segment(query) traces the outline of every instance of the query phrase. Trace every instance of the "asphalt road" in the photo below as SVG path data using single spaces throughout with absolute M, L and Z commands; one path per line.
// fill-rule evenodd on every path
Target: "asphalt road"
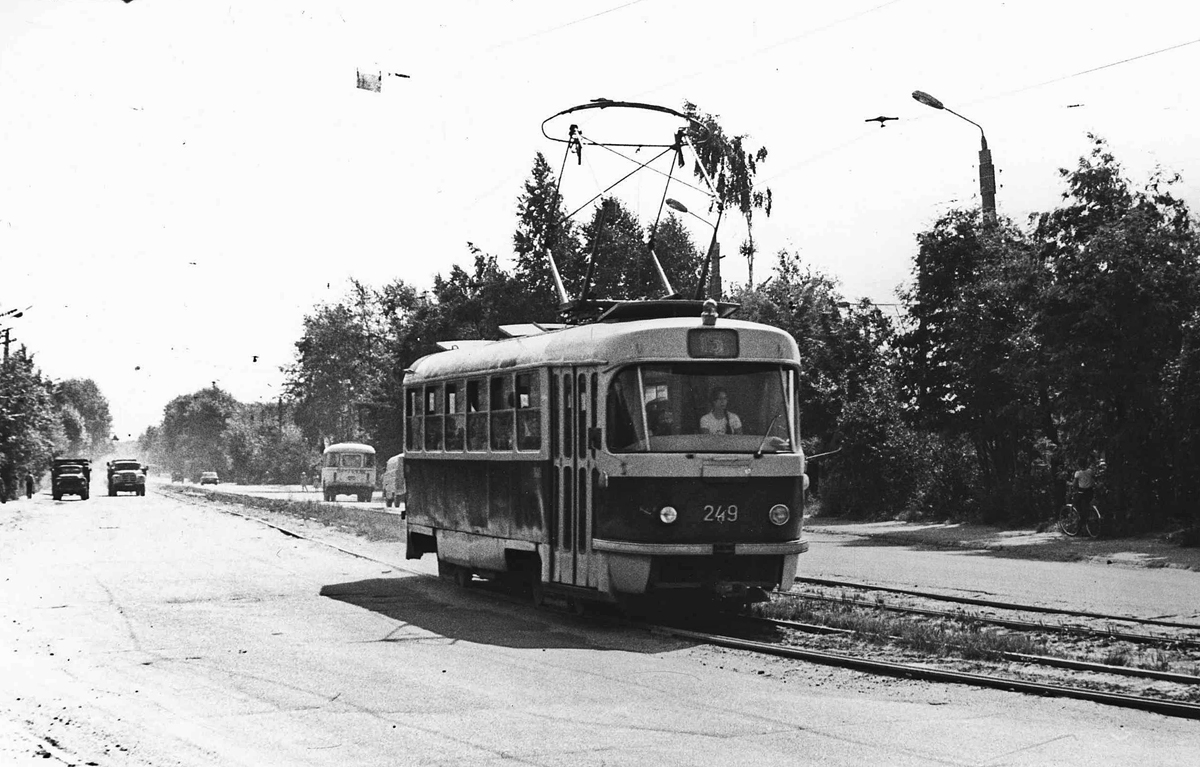
M 1084 703 L 899 680 L 784 662 L 611 628 L 454 586 L 429 575 L 433 559 L 392 567 L 290 536 L 221 510 L 161 496 L 55 501 L 44 495 L 0 507 L 0 764 L 191 765 L 760 765 L 820 763 L 829 765 L 1192 764 L 1200 748 L 1197 723 Z

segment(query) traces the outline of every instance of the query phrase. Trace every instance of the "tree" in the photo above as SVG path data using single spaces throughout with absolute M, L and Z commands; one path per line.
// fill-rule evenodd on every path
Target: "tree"
M 662 297 L 662 287 L 653 266 L 643 230 L 635 215 L 629 211 L 613 196 L 602 200 L 588 223 L 582 227 L 582 238 L 585 244 L 585 260 L 564 277 L 571 295 L 581 297 L 588 271 L 586 263 L 594 259 L 595 267 L 592 281 L 588 295 L 593 298 L 640 299 L 651 297 Z
M 910 317 L 909 329 L 896 340 L 902 363 L 901 382 L 913 407 L 910 412 L 916 424 L 939 433 L 946 439 L 966 438 L 978 466 L 980 501 L 986 514 L 996 518 L 1022 509 L 1022 515 L 1034 515 L 1036 495 L 1048 489 L 1048 475 L 1035 475 L 1035 465 L 1041 458 L 1036 446 L 1039 429 L 1044 424 L 1036 339 L 1029 334 L 1038 296 L 1039 272 L 1027 238 L 1006 221 L 998 227 L 985 227 L 977 211 L 952 210 L 938 220 L 930 231 L 919 234 L 913 284 L 901 293 Z
M 535 157 L 531 175 L 524 185 L 524 192 L 517 200 L 518 223 L 513 241 L 516 258 L 515 276 L 524 287 L 530 304 L 542 308 L 543 313 L 550 307 L 557 307 L 560 300 L 552 279 L 548 256 L 552 256 L 560 270 L 578 271 L 580 245 L 572 222 L 566 219 L 553 171 L 542 153 L 538 152 Z M 554 321 L 557 312 L 542 317 L 543 321 Z
M 68 441 L 66 451 L 74 454 L 99 456 L 109 452 L 109 439 L 112 432 L 112 423 L 108 402 L 93 380 L 76 378 L 63 381 L 55 388 L 54 400 L 63 415 L 63 425 Z
M 1063 206 L 1038 218 L 1035 232 L 1048 273 L 1036 325 L 1044 346 L 1047 375 L 1055 384 L 1052 405 L 1072 454 L 1106 459 L 1107 505 L 1139 527 L 1159 522 L 1173 500 L 1172 462 L 1179 443 L 1162 407 L 1173 395 L 1163 384 L 1171 380 L 1171 363 L 1186 361 L 1184 329 L 1196 314 L 1200 273 L 1193 220 L 1185 203 L 1169 191 L 1178 178 L 1157 171 L 1143 189 L 1134 189 L 1102 138 L 1089 134 L 1093 150 L 1072 170 L 1059 170 L 1067 185 Z
M 296 343 L 297 360 L 286 369 L 288 395 L 295 403 L 295 421 L 312 445 L 364 438 L 364 430 L 359 418 L 360 405 L 378 401 L 389 373 L 387 324 L 380 310 L 379 298 L 371 289 L 352 279 L 350 294 L 346 301 L 318 306 L 313 313 L 305 317 L 303 336 Z
M 52 384 L 41 374 L 23 348 L 0 363 L 0 481 L 0 493 L 4 493 L 6 498 L 13 498 L 27 473 L 41 474 L 48 468 L 56 441 L 62 441 L 61 422 L 53 407 Z
M 705 256 L 697 249 L 690 234 L 677 215 L 670 213 L 659 222 L 653 237 L 655 252 L 667 276 L 676 292 L 684 296 L 692 296 L 699 281 Z
M 749 270 L 749 283 L 753 286 L 753 268 L 756 249 L 753 239 L 753 215 L 755 210 L 761 210 L 769 217 L 772 209 L 773 195 L 769 187 L 756 187 L 755 178 L 759 165 L 767 159 L 768 151 L 764 146 L 752 151 L 746 147 L 747 134 L 729 136 L 719 122 L 720 116 L 702 112 L 696 104 L 685 102 L 684 113 L 697 122 L 689 124 L 688 135 L 699 156 L 693 170 L 694 175 L 712 180 L 716 188 L 716 206 L 719 212 L 735 206 L 747 223 L 747 240 L 740 249 L 741 254 L 747 258 Z
M 238 410 L 239 404 L 231 395 L 214 386 L 188 395 L 181 395 L 171 400 L 164 409 L 164 416 L 159 431 L 165 462 L 172 471 L 178 471 L 193 475 L 209 470 L 229 474 L 230 462 L 227 450 L 227 430 L 230 420 Z

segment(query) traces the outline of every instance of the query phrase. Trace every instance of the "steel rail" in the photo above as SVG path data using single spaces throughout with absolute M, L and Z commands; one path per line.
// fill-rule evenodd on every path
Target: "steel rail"
M 935 600 L 999 608 L 1017 611 L 1048 613 L 1135 623 L 1158 626 L 1200 630 L 1200 624 L 1130 616 L 1123 616 L 1091 612 L 1012 603 L 977 598 L 963 597 L 855 582 L 797 576 L 794 582 L 835 587 L 846 587 L 923 597 Z
M 867 600 L 792 592 L 778 592 L 784 596 L 795 599 L 804 599 L 849 605 L 870 609 L 960 620 L 968 620 L 1025 631 L 1038 631 L 1063 634 L 1073 634 L 1114 639 L 1141 644 L 1179 644 L 1200 647 L 1200 639 L 1181 638 L 1068 625 L 1040 623 L 944 611 L 925 608 L 878 604 Z
M 1180 684 L 1200 686 L 1200 676 L 1195 676 L 1155 670 L 1113 665 L 1054 657 L 1002 651 L 995 651 L 995 656 L 1007 660 L 1066 669 L 1088 671 L 1137 678 L 1152 679 Z M 830 634 L 853 635 L 860 633 L 853 629 L 841 628 L 771 618 L 745 617 L 748 621 L 794 629 L 806 633 L 826 635 Z
M 647 628 L 654 634 L 698 641 L 719 646 L 890 676 L 966 685 L 1046 696 L 1072 698 L 1107 705 L 1148 711 L 1174 717 L 1200 719 L 1200 704 L 1170 701 L 1123 694 L 1037 683 L 1014 679 L 936 669 L 920 666 L 875 660 L 819 651 L 783 647 L 755 641 L 697 631 L 653 625 Z

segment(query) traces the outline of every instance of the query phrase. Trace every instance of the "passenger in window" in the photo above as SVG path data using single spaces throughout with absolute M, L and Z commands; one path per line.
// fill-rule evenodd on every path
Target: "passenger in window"
M 721 387 L 717 387 L 712 390 L 710 397 L 711 411 L 700 418 L 700 429 L 702 433 L 713 434 L 742 434 L 742 422 L 737 415 L 727 410 L 728 400 L 727 391 Z
M 662 436 L 676 434 L 675 417 L 666 400 L 660 398 L 653 400 L 647 404 L 647 419 L 652 436 Z

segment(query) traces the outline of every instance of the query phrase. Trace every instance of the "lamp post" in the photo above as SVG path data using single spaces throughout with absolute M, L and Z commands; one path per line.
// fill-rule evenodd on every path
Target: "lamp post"
M 690 215 L 704 223 L 713 230 L 708 252 L 708 259 L 705 266 L 711 265 L 711 276 L 709 296 L 720 302 L 722 296 L 722 287 L 720 267 L 720 245 L 717 239 L 717 225 L 712 224 L 702 217 L 692 212 L 682 203 L 672 198 L 666 198 L 663 203 L 668 207 L 678 212 Z M 702 269 L 702 283 L 705 276 Z M 718 218 L 718 225 L 720 220 L 720 212 Z M 698 293 L 697 298 L 701 297 Z
M 977 123 L 947 107 L 938 99 L 922 91 L 917 90 L 912 93 L 912 97 L 918 102 L 935 109 L 944 110 L 970 123 L 979 129 L 981 134 L 981 148 L 979 154 L 979 176 L 983 215 L 985 224 L 992 227 L 996 222 L 995 194 L 996 188 L 994 167 L 983 128 Z

